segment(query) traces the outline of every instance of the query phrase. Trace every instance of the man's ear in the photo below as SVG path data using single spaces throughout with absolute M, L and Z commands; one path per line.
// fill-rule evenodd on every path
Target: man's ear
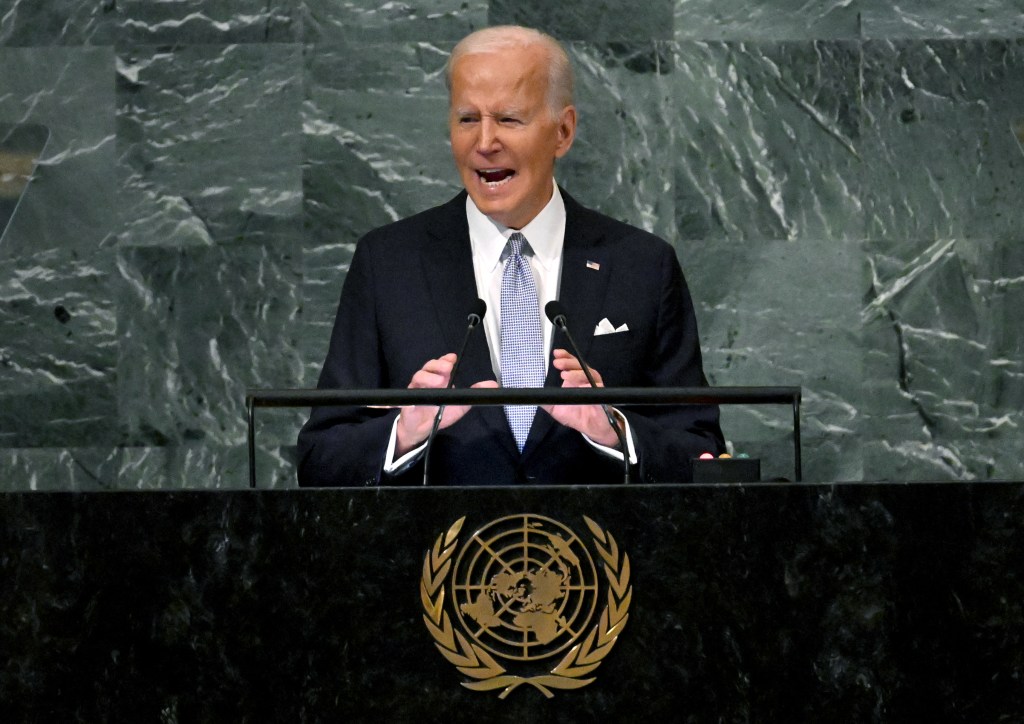
M 557 122 L 558 142 L 556 149 L 555 157 L 560 158 L 568 152 L 574 140 L 577 123 L 577 113 L 574 105 L 569 105 L 562 109 L 558 116 Z

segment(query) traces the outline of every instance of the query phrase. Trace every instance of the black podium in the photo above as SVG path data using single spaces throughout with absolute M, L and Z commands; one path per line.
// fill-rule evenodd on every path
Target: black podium
M 2 721 L 211 722 L 330 721 L 772 721 L 1013 721 L 1024 712 L 1024 584 L 1024 485 L 1017 483 L 672 486 L 189 492 L 22 493 L 2 494 L 0 650 L 4 651 Z M 542 638 L 555 653 L 532 658 Z

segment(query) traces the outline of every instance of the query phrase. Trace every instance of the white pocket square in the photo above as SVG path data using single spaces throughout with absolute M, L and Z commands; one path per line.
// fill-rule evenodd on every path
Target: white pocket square
M 594 336 L 598 336 L 624 332 L 628 332 L 628 324 L 625 323 L 618 327 L 616 327 L 610 322 L 608 318 L 604 318 L 596 325 L 594 332 Z

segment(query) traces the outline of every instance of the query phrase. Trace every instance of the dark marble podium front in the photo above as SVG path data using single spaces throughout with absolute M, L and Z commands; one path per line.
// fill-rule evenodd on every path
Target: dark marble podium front
M 0 720 L 10 722 L 544 721 L 965 722 L 1020 721 L 1024 715 L 1024 484 L 1016 483 L 889 484 L 419 489 L 187 492 L 16 493 L 0 495 L 2 531 L 0 550 Z M 535 687 L 520 687 L 505 697 L 463 689 L 464 677 L 440 655 L 424 624 L 419 588 L 425 551 L 456 519 L 466 515 L 466 530 L 516 512 L 550 516 L 582 532 L 586 515 L 612 533 L 630 560 L 633 597 L 627 627 L 588 687 L 545 698 Z

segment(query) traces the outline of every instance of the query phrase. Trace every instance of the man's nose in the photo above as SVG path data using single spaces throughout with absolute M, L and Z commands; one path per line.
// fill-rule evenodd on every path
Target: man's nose
M 477 149 L 480 154 L 490 154 L 496 151 L 500 146 L 500 142 L 498 136 L 498 126 L 494 120 L 486 117 L 481 120 L 479 127 L 479 133 L 477 141 Z

